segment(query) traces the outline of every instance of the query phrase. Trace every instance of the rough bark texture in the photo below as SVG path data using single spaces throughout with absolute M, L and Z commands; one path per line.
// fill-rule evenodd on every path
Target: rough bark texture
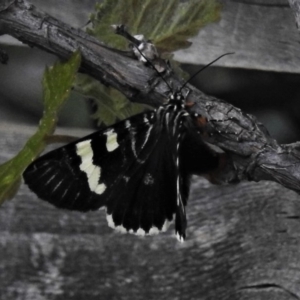
M 166 234 L 142 239 L 134 236 L 117 234 L 108 228 L 103 212 L 84 214 L 59 210 L 37 199 L 23 186 L 15 199 L 6 203 L 0 211 L 0 299 L 211 299 L 215 300 L 234 299 L 300 299 L 300 214 L 300 199 L 298 194 L 272 182 L 242 183 L 236 185 L 214 186 L 197 177 L 193 183 L 188 206 L 188 222 L 187 241 L 181 244 L 174 240 L 172 227 Z M 64 58 L 79 47 L 83 55 L 82 70 L 119 89 L 132 100 L 158 105 L 164 100 L 167 87 L 159 79 L 154 85 L 148 82 L 155 77 L 155 72 L 136 61 L 104 47 L 101 43 L 23 3 L 11 0 L 0 3 L 0 31 L 14 36 L 29 44 L 34 45 Z M 223 181 L 237 181 L 245 179 L 260 180 L 267 179 L 279 182 L 289 188 L 299 192 L 299 144 L 279 146 L 268 134 L 262 125 L 256 122 L 254 117 L 244 114 L 238 109 L 224 102 L 208 96 L 191 87 L 189 101 L 197 103 L 191 109 L 208 118 L 208 141 L 224 149 L 228 154 L 228 168 L 219 179 Z M 0 124 L 1 163 L 20 149 L 30 132 L 24 127 L 9 127 L 5 124 Z M 171 73 L 168 79 L 175 87 L 182 83 Z

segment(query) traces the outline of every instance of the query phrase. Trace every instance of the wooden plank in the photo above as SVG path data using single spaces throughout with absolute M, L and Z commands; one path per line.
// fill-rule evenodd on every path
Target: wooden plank
M 222 186 L 215 186 L 200 178 L 194 178 L 188 205 L 188 220 L 187 241 L 181 245 L 174 237 L 174 227 L 170 228 L 167 233 L 157 236 L 144 238 L 116 233 L 107 226 L 104 211 L 87 213 L 71 212 L 57 209 L 38 199 L 23 185 L 14 200 L 6 202 L 0 210 L 0 298 L 5 300 L 34 299 L 199 299 L 237 299 L 276 300 L 300 298 L 300 214 L 300 196 L 276 184 L 267 182 Z M 27 137 L 34 129 L 29 127 L 0 124 L 0 161 L 2 162 L 20 149 Z
M 190 48 L 180 51 L 175 54 L 175 58 L 185 63 L 196 64 L 206 64 L 222 54 L 229 52 L 235 52 L 235 55 L 226 57 L 215 64 L 217 66 L 232 67 L 282 72 L 300 73 L 300 58 L 299 45 L 300 37 L 299 32 L 296 27 L 293 13 L 289 6 L 288 1 L 275 1 L 261 0 L 259 1 L 224 1 L 224 6 L 220 21 L 209 25 L 199 32 L 197 36 L 190 40 L 194 43 Z

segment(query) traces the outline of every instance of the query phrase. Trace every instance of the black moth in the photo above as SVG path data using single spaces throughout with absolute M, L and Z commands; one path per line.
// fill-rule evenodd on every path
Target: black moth
M 189 182 L 190 174 L 205 172 L 218 165 L 218 160 L 201 139 L 193 120 L 195 117 L 189 114 L 185 107 L 183 95 L 179 92 L 170 96 L 168 103 L 155 110 L 134 116 L 48 153 L 35 160 L 25 171 L 23 176 L 26 184 L 40 198 L 49 202 L 57 207 L 85 212 L 105 207 L 109 226 L 121 232 L 127 232 L 139 235 L 152 235 L 166 230 L 175 216 L 175 229 L 177 238 L 182 242 L 185 238 L 185 233 L 187 224 L 185 208 L 189 192 Z
M 134 116 L 48 153 L 39 158 L 29 165 L 23 175 L 25 183 L 42 199 L 49 202 L 57 207 L 85 212 L 102 208 L 106 208 L 107 221 L 109 226 L 121 232 L 126 232 L 141 235 L 152 235 L 167 230 L 170 222 L 175 218 L 175 232 L 179 241 L 185 241 L 187 223 L 185 209 L 189 192 L 189 181 L 191 174 L 201 174 L 206 173 L 218 167 L 220 158 L 201 138 L 197 124 L 198 115 L 189 113 L 186 107 L 184 98 L 181 92 L 187 82 L 182 85 L 178 92 L 171 94 L 166 104 L 155 110 Z M 147 62 L 159 73 L 143 53 L 145 44 L 126 33 L 125 26 L 116 26 L 116 31 L 123 35 L 135 44 L 134 48 L 140 56 L 139 60 Z M 222 57 L 231 53 L 227 53 L 214 60 L 194 74 L 190 79 Z

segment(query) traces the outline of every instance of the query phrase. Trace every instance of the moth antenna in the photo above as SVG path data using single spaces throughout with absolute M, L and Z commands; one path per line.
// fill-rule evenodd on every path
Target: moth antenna
M 172 89 L 171 87 L 165 79 L 155 67 L 149 59 L 148 61 L 148 59 L 136 45 L 134 45 L 134 46 L 145 60 L 149 63 L 158 75 L 158 76 L 162 78 L 162 79 L 166 84 L 172 93 Z
M 180 93 L 182 90 L 187 84 L 188 83 L 194 78 L 201 72 L 207 68 L 220 59 L 225 56 L 235 54 L 234 52 L 229 52 L 231 53 L 226 53 L 220 56 L 208 64 L 203 67 L 190 77 L 182 86 L 179 91 Z
M 112 27 L 115 31 L 117 35 L 118 34 L 124 37 L 132 43 L 133 47 L 137 48 L 136 49 L 145 60 L 155 71 L 158 75 L 158 76 L 162 78 L 162 79 L 170 90 L 170 92 L 172 92 L 172 88 L 171 87 L 165 79 L 155 67 L 152 63 L 142 52 L 138 47 L 144 42 L 136 38 L 127 32 L 125 25 L 112 25 Z
M 126 29 L 126 26 L 122 24 L 120 25 L 113 24 L 115 25 L 111 25 L 111 26 L 115 31 L 115 33 L 122 36 L 129 41 L 134 45 L 136 46 L 137 44 L 138 46 L 142 43 L 141 41 L 130 34 L 129 33 Z

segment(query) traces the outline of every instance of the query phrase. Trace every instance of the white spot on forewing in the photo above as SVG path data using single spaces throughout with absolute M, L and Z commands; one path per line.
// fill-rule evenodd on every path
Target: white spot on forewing
M 92 191 L 100 195 L 104 192 L 106 188 L 105 184 L 101 183 L 102 184 L 99 183 L 101 174 L 101 169 L 100 167 L 93 164 L 93 151 L 91 145 L 91 140 L 88 140 L 81 142 L 76 145 L 76 151 L 77 155 L 81 158 L 80 170 L 86 173 L 88 179 L 88 183 L 91 190 Z
M 90 162 L 85 164 L 83 161 L 80 166 L 80 170 L 86 173 L 87 177 L 89 178 L 94 171 L 95 168 L 97 168 L 97 166 L 93 165 L 92 161 L 90 164 Z
M 106 185 L 103 183 L 99 184 L 98 184 L 94 192 L 97 194 L 101 195 L 106 189 Z
M 118 142 L 117 141 L 117 135 L 112 128 L 104 133 L 107 137 L 106 145 L 107 151 L 111 152 L 118 148 L 119 146 Z
M 94 191 L 96 190 L 100 177 L 101 171 L 99 167 L 95 166 L 93 171 L 90 175 L 88 179 L 88 182 L 91 190 Z
M 91 150 L 90 140 L 86 140 L 81 142 L 76 145 L 77 149 L 77 154 L 80 156 L 84 157 L 89 154 L 92 153 Z
M 80 170 L 84 171 L 87 175 L 88 179 L 93 172 L 96 167 L 95 164 L 94 166 L 91 160 L 90 161 L 86 161 L 84 162 L 83 160 L 80 166 Z
M 89 166 L 93 165 L 93 153 L 91 147 L 90 148 L 90 152 L 89 152 L 85 154 L 80 154 L 78 151 L 77 154 L 81 157 L 82 161 L 81 168 L 82 170 L 86 170 L 90 167 Z

